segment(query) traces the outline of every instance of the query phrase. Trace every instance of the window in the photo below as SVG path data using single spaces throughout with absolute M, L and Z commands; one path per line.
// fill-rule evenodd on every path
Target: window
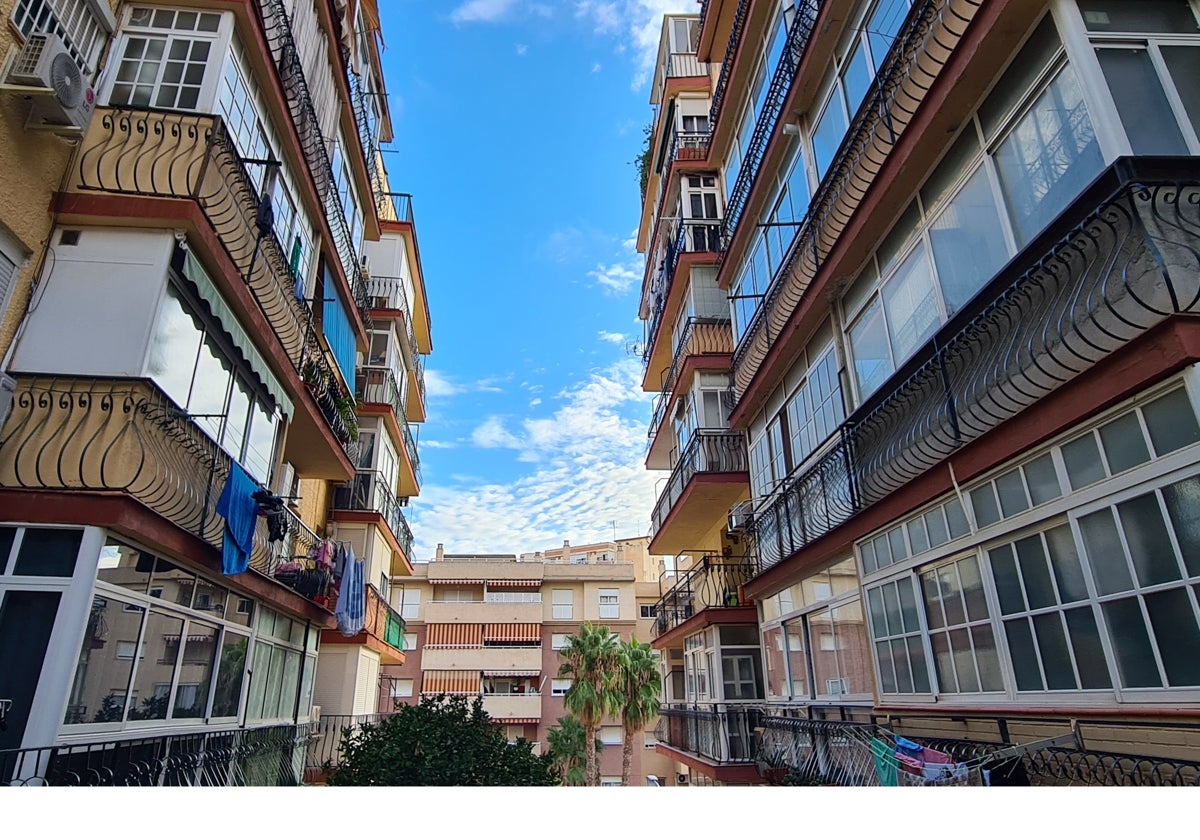
M 412 632 L 403 634 L 402 645 L 402 651 L 412 651 L 416 650 L 417 644 L 417 634 Z
M 954 693 L 1002 691 L 1004 686 L 981 575 L 977 559 L 972 556 L 925 571 L 920 576 L 925 609 L 939 690 Z
M 786 405 L 792 468 L 798 466 L 828 438 L 845 418 L 845 412 L 834 350 L 830 346 L 817 360 L 808 371 L 802 384 L 792 396 Z
M 393 679 L 391 682 L 391 695 L 392 699 L 411 697 L 413 696 L 414 688 L 414 679 Z
M 87 79 L 91 76 L 108 30 L 107 25 L 96 17 L 87 0 L 17 0 L 12 13 L 12 21 L 23 36 L 27 38 L 35 32 L 52 32 L 60 37 Z
M 618 776 L 601 776 L 601 786 L 622 786 L 622 779 Z
M 652 733 L 648 732 L 643 734 L 644 748 L 647 749 L 655 749 L 658 743 L 656 736 Z
M 881 693 L 929 693 L 930 687 L 917 608 L 911 581 L 906 578 L 866 590 L 868 601 L 873 640 L 879 672 Z
M 121 659 L 133 659 L 135 647 L 137 646 L 135 641 L 118 641 L 116 649 L 116 658 Z M 139 658 L 145 658 L 145 644 L 143 641 Z M 127 606 L 125 611 L 141 612 L 141 609 L 135 606 L 131 611 Z
M 606 746 L 623 745 L 623 727 L 615 725 L 604 725 L 599 728 L 599 738 L 602 744 Z
M 119 51 L 120 58 L 109 95 L 109 104 L 139 107 L 174 108 L 186 110 L 201 109 L 202 103 L 210 102 L 214 81 L 207 71 L 211 57 L 218 56 L 216 42 L 222 19 L 221 13 L 201 12 L 141 7 L 133 7 L 122 30 L 123 37 Z
M 159 313 L 147 365 L 149 375 L 178 406 L 196 417 L 194 422 L 260 482 L 266 482 L 273 462 L 278 419 L 274 406 L 257 375 L 240 353 L 235 351 L 227 332 L 199 314 L 204 309 L 183 288 L 182 281 L 170 280 Z
M 417 620 L 419 616 L 420 606 L 420 591 L 415 589 L 406 589 L 403 590 L 400 612 L 402 618 L 407 621 Z
M 569 634 L 561 633 L 554 633 L 552 636 L 552 649 L 557 650 L 565 649 L 568 645 Z
M 722 669 L 724 696 L 724 700 L 739 700 L 758 699 L 760 695 L 758 687 L 760 681 L 757 676 L 757 662 L 755 656 L 744 654 L 722 656 Z
M 639 619 L 654 619 L 657 614 L 657 606 L 653 604 L 639 604 Z
M 552 687 L 551 696 L 564 696 L 572 686 L 573 682 L 571 679 L 560 679 L 554 678 L 552 681 Z
M 599 617 L 602 619 L 618 619 L 620 611 L 619 592 L 617 589 L 599 589 Z
M 245 614 L 247 615 L 251 613 L 253 603 L 250 599 L 242 598 L 238 598 L 236 602 L 236 612 L 240 614 Z
M 571 590 L 556 589 L 552 591 L 552 618 L 555 620 L 570 620 L 573 616 L 573 595 Z

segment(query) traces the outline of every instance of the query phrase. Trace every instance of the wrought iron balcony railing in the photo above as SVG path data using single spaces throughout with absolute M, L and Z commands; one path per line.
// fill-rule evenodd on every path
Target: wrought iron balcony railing
M 653 253 L 660 229 L 665 220 L 659 208 L 665 207 L 672 184 L 677 183 L 679 175 L 672 176 L 673 165 L 677 162 L 703 162 L 707 160 L 711 138 L 711 132 L 682 132 L 672 128 L 671 141 L 659 167 L 660 179 L 655 203 L 656 215 L 649 240 L 651 244 L 650 252 Z
M 327 715 L 322 714 L 318 720 L 309 723 L 310 738 L 305 755 L 305 773 L 306 781 L 317 781 L 329 770 L 336 769 L 341 763 L 343 756 L 343 746 L 346 740 L 359 734 L 365 726 L 375 726 L 386 720 L 391 714 Z
M 389 368 L 377 366 L 362 366 L 357 369 L 355 395 L 360 403 L 369 403 L 389 406 L 396 415 L 398 423 L 404 411 L 403 399 L 393 371 Z
M 353 434 L 339 421 L 331 403 L 347 397 L 318 339 L 308 304 L 295 294 L 297 280 L 274 233 L 260 234 L 256 221 L 260 197 L 246 165 L 237 152 L 221 118 L 215 116 L 159 110 L 98 108 L 80 145 L 74 190 L 194 200 L 203 212 L 297 372 L 301 372 L 322 407 L 322 412 L 339 442 L 352 458 Z
M 380 214 L 381 220 L 414 224 L 414 218 L 411 194 L 389 192 L 385 194 L 385 200 Z
M 755 123 L 755 127 L 743 156 L 743 161 L 736 181 L 728 196 L 721 238 L 727 245 L 738 228 L 746 202 L 756 180 L 770 139 L 774 134 L 782 112 L 783 104 L 794 81 L 802 57 L 810 39 L 819 9 L 819 0 L 799 0 L 778 65 L 774 69 L 764 103 Z
M 36 490 L 71 491 L 117 491 L 126 493 L 155 512 L 219 550 L 223 544 L 224 520 L 214 511 L 229 472 L 231 458 L 148 380 L 76 379 L 19 376 L 13 411 L 0 434 L 0 486 Z M 249 563 L 251 570 L 277 581 L 325 607 L 331 576 L 288 575 L 278 569 L 283 562 L 308 555 L 321 540 L 286 507 L 283 511 L 284 539 L 270 542 L 267 519 L 259 517 Z
M 406 283 L 405 278 L 373 275 L 368 279 L 367 292 L 370 307 L 374 309 L 385 309 L 398 311 L 403 314 L 404 334 L 407 339 L 410 354 L 417 353 L 414 325 L 410 306 L 403 290 Z
M 684 253 L 714 253 L 720 250 L 720 219 L 670 219 L 665 234 L 668 238 L 660 278 L 657 284 L 660 288 L 656 298 L 647 332 L 646 346 L 643 352 L 643 364 L 649 364 L 661 325 L 666 302 L 680 257 Z
M 365 630 L 372 635 L 398 650 L 403 649 L 403 637 L 405 630 L 405 623 L 400 615 L 387 601 L 373 584 L 367 584 L 365 610 Z
M 678 464 L 674 468 L 655 506 L 652 516 L 652 534 L 657 533 L 693 478 L 698 474 L 748 472 L 748 459 L 744 436 L 724 430 L 700 429 L 694 432 L 694 437 L 683 452 Z
M 296 131 L 330 226 L 336 250 L 356 302 L 366 300 L 362 286 L 365 280 L 338 190 L 324 137 L 305 75 L 302 60 L 293 35 L 290 19 L 283 0 L 259 0 L 258 6 L 266 39 L 277 69 Z
M 740 588 L 757 574 L 758 568 L 752 556 L 728 557 L 717 555 L 704 555 L 696 565 L 682 573 L 668 591 L 658 601 L 655 608 L 655 636 L 663 635 L 705 608 L 744 606 Z
M 709 123 L 710 129 L 715 129 L 725 101 L 725 95 L 733 65 L 739 48 L 751 0 L 740 0 L 738 5 L 716 85 L 713 91 L 709 115 Z
M 755 515 L 748 529 L 763 571 L 824 535 L 1109 356 L 1172 315 L 1200 313 L 1200 179 L 1191 158 L 1123 158 L 1114 163 L 1069 207 L 844 423 L 831 443 L 797 471 Z
M 957 46 L 983 0 L 917 0 L 909 12 L 853 120 L 810 205 L 807 216 L 797 232 L 782 263 L 740 339 L 733 359 L 734 385 L 739 400 L 746 391 L 776 338 L 805 297 L 809 286 L 932 85 Z M 726 228 L 727 238 L 733 235 L 737 221 Z
M 360 141 L 366 161 L 368 176 L 372 186 L 373 196 L 377 210 L 384 204 L 384 197 L 388 191 L 386 175 L 379 161 L 379 147 L 369 115 L 366 99 L 369 94 L 363 90 L 363 84 L 360 75 L 347 66 L 346 70 L 351 94 L 351 102 Z
M 656 436 L 665 416 L 683 367 L 688 358 L 703 355 L 732 353 L 733 344 L 731 320 L 727 318 L 705 318 L 693 317 L 688 319 L 682 332 L 678 338 L 670 366 L 663 376 L 660 393 L 656 399 L 648 435 L 652 439 Z
M 297 786 L 302 783 L 305 752 L 311 738 L 308 725 L 300 724 L 133 738 L 108 738 L 102 741 L 27 749 L 0 751 L 0 786 L 61 787 L 89 786 L 104 787 L 150 786 L 155 787 Z
M 715 703 L 670 704 L 661 706 L 654 736 L 659 742 L 678 750 L 695 755 L 715 764 L 752 764 L 755 759 L 755 744 L 754 733 L 763 718 L 763 705 L 756 703 L 717 702 Z
M 335 488 L 333 500 L 333 510 L 368 511 L 377 513 L 385 520 L 406 558 L 410 560 L 413 536 L 402 510 L 392 489 L 381 473 L 368 470 L 360 470 L 353 481 Z

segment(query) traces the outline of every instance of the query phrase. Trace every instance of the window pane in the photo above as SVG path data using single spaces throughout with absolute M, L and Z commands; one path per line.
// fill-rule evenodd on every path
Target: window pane
M 872 54 L 877 69 L 883 63 L 892 43 L 908 12 L 909 0 L 880 0 L 872 14 L 867 30 Z
M 1093 612 L 1092 607 L 1081 607 L 1076 609 L 1066 611 L 1065 616 L 1082 688 L 1087 689 L 1111 688 L 1111 678 Z
M 887 641 L 876 642 L 876 656 L 879 666 L 881 687 L 881 693 L 897 693 L 897 682 L 893 663 L 891 657 L 890 646 Z
M 970 533 L 970 526 L 964 511 L 960 500 L 956 497 L 946 503 L 945 507 L 945 511 L 947 518 L 951 537 L 956 538 L 963 536 Z
M 1163 496 L 1184 560 L 1189 576 L 1200 576 L 1200 477 L 1192 477 L 1163 488 Z
M 1105 478 L 1104 467 L 1093 435 L 1089 433 L 1080 438 L 1064 445 L 1061 450 L 1072 489 L 1078 489 Z
M 918 693 L 928 693 L 930 689 L 929 680 L 924 651 L 919 637 L 911 636 L 906 639 L 908 658 L 911 665 L 914 691 Z
M 282 680 L 284 666 L 285 652 L 282 648 L 273 648 L 271 656 L 270 665 L 266 672 L 267 676 L 263 716 L 267 718 L 276 718 L 290 713 L 283 701 L 284 688 Z
M 247 443 L 244 464 L 249 474 L 265 484 L 269 476 L 274 448 L 275 430 L 275 422 L 273 416 L 268 413 L 261 402 L 255 402 L 253 409 L 253 415 L 249 437 Z
M 1189 120 L 1196 133 L 1200 135 L 1200 86 L 1196 85 L 1195 80 L 1200 77 L 1200 49 L 1186 46 L 1162 46 L 1160 50 L 1174 83 L 1175 88 L 1184 105 Z
M 867 591 L 867 596 L 873 636 L 879 638 L 889 635 L 886 621 L 881 588 L 875 588 Z
M 869 646 L 861 603 L 855 600 L 847 604 L 833 609 L 832 614 L 834 622 L 840 678 L 844 681 L 845 693 L 854 694 L 871 694 L 873 687 L 869 657 Z
M 144 653 L 139 659 L 133 685 L 138 698 L 136 707 L 130 707 L 128 718 L 132 720 L 163 720 L 167 717 L 170 686 L 173 680 L 183 624 L 182 620 L 151 610 L 146 623 Z
M 929 536 L 929 543 L 932 548 L 943 544 L 949 539 L 943 512 L 941 508 L 937 508 L 924 515 L 926 530 Z
M 995 157 L 997 170 L 1010 212 L 1018 245 L 1023 247 L 1061 211 L 1103 167 L 1103 162 L 1078 81 L 1072 68 L 1068 66 L 1059 73 L 999 147 Z
M 1040 535 L 1034 535 L 1017 541 L 1015 545 L 1028 604 L 1031 610 L 1053 606 L 1057 604 Z
M 954 669 L 954 658 L 951 652 L 948 633 L 941 632 L 930 635 L 930 641 L 933 652 L 935 668 L 939 688 L 942 692 L 957 693 L 959 689 Z
M 1032 616 L 1047 686 L 1050 690 L 1076 689 L 1077 685 L 1067 646 L 1061 618 L 1057 612 Z
M 966 628 L 951 631 L 949 635 L 960 692 L 976 692 L 980 690 L 978 678 L 975 672 L 974 659 L 970 639 L 970 633 Z
M 1136 413 L 1130 412 L 1100 427 L 1099 432 L 1111 474 L 1117 474 L 1145 462 L 1150 458 Z
M 823 178 L 839 147 L 848 125 L 836 88 L 815 129 L 812 139 L 814 150 L 814 162 L 816 166 L 818 178 Z
M 926 617 L 929 628 L 936 629 L 945 626 L 945 622 L 942 601 L 936 571 L 921 575 L 922 588 L 926 610 Z
M 923 245 L 919 244 L 883 288 L 883 298 L 888 321 L 893 358 L 899 363 L 913 353 L 935 330 L 940 320 L 932 272 L 926 250 Z
M 185 308 L 173 286 L 169 285 L 159 313 L 147 364 L 147 372 L 154 381 L 179 407 L 187 407 L 197 355 L 204 335 Z
M 893 583 L 882 587 L 887 623 L 890 635 L 897 635 L 904 632 L 897 592 L 897 584 Z
M 193 620 L 189 621 L 180 673 L 180 688 L 185 684 L 194 688 L 177 692 L 172 716 L 176 718 L 200 718 L 206 716 L 209 690 L 217 654 L 218 629 L 214 626 L 205 625 Z
M 956 571 L 954 565 L 948 565 L 937 570 L 938 578 L 948 625 L 959 625 L 965 623 L 966 617 Z
M 982 625 L 971 628 L 977 664 L 981 681 L 981 691 L 1003 691 L 1003 679 L 997 650 L 992 630 L 989 625 Z
M 865 398 L 876 390 L 893 372 L 891 357 L 880 303 L 876 299 L 850 331 L 850 340 L 854 362 L 854 371 L 858 386 L 860 400 Z
M 1159 457 L 1200 440 L 1200 428 L 1185 390 L 1178 389 L 1142 407 L 1142 411 L 1156 453 Z
M 264 701 L 266 696 L 267 678 L 272 648 L 268 645 L 257 641 L 254 650 L 253 665 L 249 687 L 249 694 L 247 702 L 247 719 L 261 719 L 264 715 Z M 267 611 L 261 610 L 260 615 Z
M 1036 691 L 1044 689 L 1030 628 L 1026 617 L 1014 620 L 1006 621 L 1004 625 L 1018 691 Z
M 1145 595 L 1147 612 L 1150 618 L 1156 642 L 1171 686 L 1200 686 L 1200 630 L 1197 625 L 1197 618 L 1186 589 L 1178 588 Z
M 991 482 L 971 491 L 970 496 L 972 507 L 975 517 L 977 527 L 982 528 L 992 524 L 1000 520 L 1000 514 Z
M 1039 505 L 1060 497 L 1061 491 L 1051 455 L 1046 454 L 1024 465 L 1023 469 L 1033 505 Z
M 253 397 L 244 381 L 237 377 L 233 386 L 228 407 L 224 438 L 222 442 L 223 448 L 236 460 L 240 463 L 244 462 L 243 449 Z
M 1187 147 L 1146 48 L 1142 47 L 1123 46 L 1095 50 L 1134 154 L 1139 155 L 1178 155 L 1187 153 Z
M 1121 683 L 1125 687 L 1161 687 L 1162 683 L 1148 635 L 1138 598 L 1132 597 L 1106 603 L 1102 605 L 1109 636 L 1115 651 Z
M 246 663 L 248 637 L 227 632 L 222 646 L 213 701 L 212 713 L 213 717 L 229 717 L 237 715 Z
M 981 166 L 968 181 L 946 209 L 931 225 L 929 235 L 939 280 L 948 313 L 952 314 L 962 308 L 1008 259 L 1008 252 L 993 194 L 985 169 Z
M 912 588 L 908 579 L 904 579 L 896 583 L 899 596 L 904 632 L 910 633 L 919 632 L 920 626 L 915 599 Z
M 195 417 L 195 422 L 208 432 L 215 440 L 220 440 L 222 420 L 226 410 L 227 394 L 231 378 L 231 368 L 212 343 L 206 340 L 199 354 L 196 374 L 187 408 L 191 415 L 207 415 Z
M 860 41 L 859 45 L 851 56 L 843 73 L 843 79 L 848 110 L 851 115 L 856 113 L 870 84 L 873 74 L 871 69 L 868 65 L 864 49 Z
M 1003 516 L 1008 518 L 1029 508 L 1020 469 L 1016 469 L 998 477 L 995 482 Z
M 1053 528 L 1045 533 L 1051 563 L 1061 603 L 1070 603 L 1087 599 L 1088 595 L 1086 583 L 1079 559 L 1074 539 L 1069 526 L 1063 525 Z
M 1097 589 L 1101 595 L 1113 594 L 1134 588 L 1111 509 L 1105 509 L 1081 518 L 1079 524 L 1085 550 Z
M 1013 547 L 1009 545 L 1001 545 L 989 551 L 989 559 L 1002 613 L 1007 614 L 1023 612 L 1026 608 L 1019 579 L 1017 575 Z
M 905 639 L 895 639 L 891 641 L 892 656 L 896 672 L 897 690 L 901 693 L 912 693 L 914 690 L 913 675 L 910 673 Z
M 44 528 L 26 528 L 12 573 L 18 575 L 61 577 L 71 577 L 74 573 L 83 533 L 80 529 Z M 0 557 L 0 573 L 2 571 L 6 557 Z
M 69 697 L 64 724 L 100 723 L 120 721 L 124 713 L 137 640 L 144 613 L 143 608 L 125 604 L 112 598 L 93 596 Z
M 1143 587 L 1180 579 L 1181 574 L 1156 495 L 1152 493 L 1121 503 L 1117 506 L 1138 581 Z
M 1078 0 L 1087 30 L 1095 32 L 1134 32 L 1195 33 L 1197 28 L 1196 22 L 1186 0 L 1141 0 L 1133 5 L 1124 0 Z
M 972 557 L 960 561 L 957 565 L 967 611 L 968 620 L 973 621 L 986 620 L 989 616 L 985 594 L 977 560 Z

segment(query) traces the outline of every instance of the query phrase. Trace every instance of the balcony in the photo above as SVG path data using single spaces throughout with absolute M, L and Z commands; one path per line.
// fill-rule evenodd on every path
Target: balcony
M 871 397 L 840 428 L 830 442 L 784 482 L 778 494 L 755 514 L 748 530 L 764 571 L 821 537 L 1094 366 L 1172 316 L 1200 313 L 1200 277 L 1194 267 L 1200 244 L 1200 181 L 1192 158 L 1125 158 L 1117 160 Z
M 653 81 L 650 101 L 652 105 L 659 105 L 663 100 L 668 80 L 672 79 L 695 78 L 701 78 L 708 82 L 710 71 L 709 63 L 699 61 L 694 53 L 668 53 L 665 58 L 656 68 Z
M 738 51 L 750 5 L 750 0 L 739 0 L 731 27 L 718 79 L 713 91 L 709 115 L 709 127 L 715 129 L 722 111 L 729 80 Z M 702 11 L 702 29 L 704 25 L 704 15 Z
M 224 520 L 214 511 L 230 469 L 231 458 L 192 421 L 186 418 L 154 384 L 146 380 L 43 378 L 19 376 L 12 414 L 0 434 L 0 487 L 32 490 L 127 494 L 177 527 L 205 541 L 219 554 L 223 542 Z M 266 518 L 259 517 L 248 568 L 331 610 L 328 598 L 334 580 L 327 572 L 283 566 L 294 557 L 305 556 L 322 541 L 285 507 L 283 540 L 271 542 Z
M 731 322 L 728 318 L 693 318 L 688 320 L 677 341 L 670 367 L 662 376 L 662 385 L 652 411 L 652 419 L 648 430 L 649 446 L 647 465 L 650 469 L 664 469 L 670 466 L 670 457 L 678 453 L 667 451 L 668 447 L 662 444 L 673 442 L 673 434 L 660 435 L 669 410 L 675 401 L 677 385 L 686 386 L 691 377 L 683 373 L 703 369 L 727 371 L 729 358 L 733 345 Z
M 483 709 L 492 719 L 502 723 L 508 721 L 540 721 L 542 712 L 542 699 L 540 694 L 484 694 L 483 699 Z
M 724 557 L 717 555 L 704 555 L 696 566 L 681 573 L 668 592 L 660 598 L 655 608 L 655 637 L 661 637 L 691 617 L 707 609 L 717 610 L 747 606 L 740 593 L 740 588 L 757 574 L 757 566 L 753 557 Z M 714 615 L 713 623 L 719 623 L 720 617 Z
M 761 704 L 729 703 L 668 704 L 662 707 L 655 733 L 659 744 L 699 758 L 709 765 L 747 765 L 754 775 L 744 781 L 757 780 L 757 771 L 753 769 L 756 755 L 754 733 L 763 720 L 763 709 Z
M 451 648 L 431 647 L 427 645 L 421 649 L 421 668 L 428 670 L 464 670 L 486 672 L 520 671 L 541 672 L 543 652 L 541 647 L 493 647 Z
M 494 623 L 527 624 L 542 623 L 545 610 L 540 602 L 527 603 L 485 602 L 479 601 L 467 602 L 428 601 L 423 606 L 425 624 L 445 624 L 464 623 L 483 624 Z
M 311 738 L 308 724 L 301 724 L 134 738 L 111 738 L 94 742 L 18 750 L 0 751 L 0 786 L 55 787 L 194 787 L 300 786 L 302 775 L 297 772 Z
M 411 564 L 412 533 L 396 497 L 382 473 L 369 470 L 359 470 L 353 481 L 335 488 L 332 505 L 332 519 L 339 522 L 381 522 L 387 525 L 387 535 L 400 566 L 393 565 L 393 573 L 399 574 Z M 366 518 L 355 514 L 367 514 Z
M 702 544 L 706 535 L 722 522 L 730 507 L 747 496 L 749 489 L 748 461 L 744 435 L 723 430 L 701 429 L 696 431 L 670 476 L 653 510 L 650 549 L 652 554 L 676 554 L 690 546 Z
M 808 289 L 910 121 L 966 31 L 982 0 L 919 0 L 912 7 L 851 124 L 812 201 L 807 216 L 736 348 L 733 363 L 735 389 L 739 400 L 756 375 L 772 345 L 807 295 Z M 806 0 L 803 13 L 798 15 L 791 31 L 803 30 L 793 46 L 793 35 L 768 95 L 768 111 L 774 108 L 770 131 L 764 130 L 761 145 L 757 128 L 742 171 L 728 203 L 725 243 L 730 243 L 736 229 L 788 88 L 778 84 L 781 72 L 790 83 L 816 15 L 817 0 Z
M 349 737 L 359 735 L 365 726 L 376 726 L 384 722 L 390 714 L 360 714 L 358 715 L 321 715 L 318 720 L 310 722 L 309 727 L 310 737 L 305 754 L 305 767 L 304 780 L 306 784 L 318 784 L 324 781 L 329 769 L 336 769 L 341 763 L 343 756 L 343 747 L 349 731 Z
M 660 177 L 656 199 L 653 207 L 656 217 L 650 232 L 651 253 L 664 219 L 658 209 L 667 206 L 672 193 L 671 186 L 679 186 L 679 179 L 683 172 L 696 172 L 706 168 L 711 138 L 711 132 L 683 132 L 672 127 L 671 139 L 666 154 L 659 161 L 654 171 Z M 674 168 L 677 162 L 681 167 Z M 650 208 L 643 207 L 643 211 Z
M 261 235 L 255 222 L 260 199 L 252 178 L 219 117 L 182 112 L 97 108 L 79 147 L 77 166 L 66 190 L 84 195 L 102 193 L 193 201 L 198 206 L 239 275 L 226 280 L 247 289 L 298 376 L 307 383 L 331 432 L 351 463 L 354 459 L 354 436 L 342 421 L 335 403 L 348 397 L 319 340 L 308 304 L 295 296 L 296 282 L 284 250 L 273 233 Z M 321 456 L 321 439 L 303 411 L 295 417 L 296 446 L 288 454 L 299 469 L 320 477 L 340 478 L 346 475 Z
M 380 663 L 387 665 L 404 665 L 403 641 L 406 625 L 399 613 L 389 605 L 373 584 L 366 584 L 364 628 L 356 635 L 347 637 L 335 630 L 322 631 L 321 646 L 338 645 L 359 645 L 367 647 L 380 655 Z

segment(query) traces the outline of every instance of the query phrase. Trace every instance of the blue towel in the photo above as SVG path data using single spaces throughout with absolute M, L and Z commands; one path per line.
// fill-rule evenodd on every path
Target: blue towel
M 224 575 L 240 574 L 247 569 L 259 507 L 253 496 L 259 485 L 249 477 L 236 461 L 232 461 L 225 485 L 216 507 L 216 512 L 225 518 L 222 554 Z

